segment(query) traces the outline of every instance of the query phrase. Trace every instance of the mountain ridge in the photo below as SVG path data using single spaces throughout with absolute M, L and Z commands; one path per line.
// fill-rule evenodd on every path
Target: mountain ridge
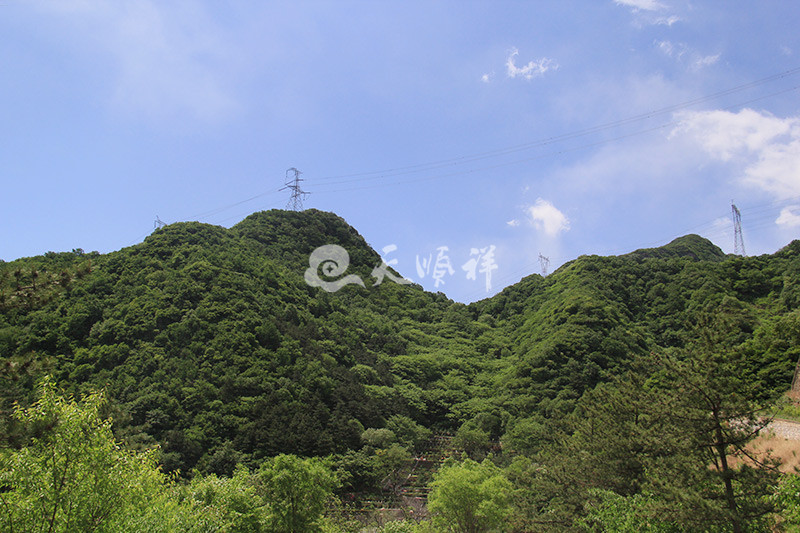
M 230 229 L 194 222 L 176 223 L 154 231 L 143 243 L 108 254 L 59 253 L 0 263 L 0 431 L 13 444 L 14 428 L 8 417 L 14 402 L 32 402 L 36 381 L 48 373 L 72 394 L 105 387 L 111 399 L 118 437 L 137 447 L 161 445 L 163 466 L 169 471 L 230 473 L 236 463 L 252 464 L 280 452 L 308 455 L 348 454 L 358 450 L 365 429 L 380 429 L 396 418 L 435 431 L 479 430 L 498 440 L 525 420 L 543 422 L 571 413 L 581 395 L 622 372 L 636 356 L 654 351 L 682 349 L 692 338 L 693 323 L 713 305 L 734 301 L 753 336 L 746 346 L 766 391 L 788 386 L 799 349 L 792 335 L 800 297 L 800 241 L 795 241 L 776 254 L 752 258 L 725 256 L 709 242 L 697 236 L 682 237 L 663 247 L 617 256 L 579 256 L 545 278 L 533 273 L 492 297 L 466 305 L 416 286 L 386 282 L 374 287 L 371 275 L 381 258 L 356 230 L 335 214 L 312 210 L 297 212 L 275 210 L 255 213 Z M 345 248 L 350 260 L 346 274 L 357 274 L 369 290 L 351 285 L 332 293 L 309 285 L 304 278 L 312 250 L 331 243 Z

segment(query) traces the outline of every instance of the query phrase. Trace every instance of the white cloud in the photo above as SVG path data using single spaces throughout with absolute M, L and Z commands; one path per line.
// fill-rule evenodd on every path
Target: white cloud
M 189 117 L 204 120 L 214 120 L 225 117 L 237 109 L 238 105 L 230 89 L 233 83 L 226 83 L 226 77 L 235 61 L 236 55 L 230 48 L 211 17 L 195 4 L 183 2 L 164 3 L 145 0 L 134 2 L 92 2 L 84 0 L 60 0 L 41 3 L 43 11 L 68 22 L 64 27 L 71 28 L 71 43 L 85 43 L 88 49 L 95 50 L 111 61 L 107 65 L 98 60 L 98 69 L 108 66 L 114 82 L 109 99 L 117 108 L 138 114 L 183 119 Z
M 656 40 L 654 43 L 662 53 L 681 62 L 685 62 L 690 70 L 695 72 L 712 65 L 719 61 L 721 54 L 709 55 L 704 56 L 691 49 L 686 43 L 674 43 L 668 40 Z
M 691 68 L 696 71 L 708 66 L 712 65 L 718 62 L 720 54 L 710 55 L 702 57 L 699 57 L 693 61 Z
M 517 219 L 513 219 L 509 221 L 506 224 L 512 227 L 517 227 L 520 225 L 520 221 Z
M 725 111 L 687 112 L 678 115 L 682 123 L 672 131 L 671 136 L 685 135 L 697 142 L 710 156 L 720 161 L 738 164 L 742 169 L 741 182 L 767 192 L 780 200 L 800 195 L 800 117 L 779 118 L 767 113 L 762 113 L 749 109 L 744 109 L 736 113 Z
M 670 41 L 664 40 L 662 41 L 656 41 L 655 43 L 658 47 L 661 52 L 670 57 L 673 57 L 676 52 L 676 48 L 678 49 L 677 53 L 678 57 L 682 56 L 685 51 L 684 45 L 675 45 Z
M 800 214 L 796 214 L 793 210 L 800 210 L 800 206 L 794 206 L 783 208 L 779 216 L 774 223 L 789 228 L 800 227 Z
M 674 14 L 661 14 L 670 7 L 655 0 L 614 0 L 616 5 L 628 7 L 634 15 L 634 26 L 641 28 L 651 25 L 657 25 L 670 27 L 683 19 Z
M 495 74 L 492 73 L 486 73 L 481 76 L 481 81 L 485 83 L 490 83 Z
M 665 25 L 669 27 L 682 20 L 678 16 L 672 15 L 667 17 L 658 17 L 653 20 L 653 23 L 657 25 Z
M 520 67 L 516 66 L 515 59 L 519 54 L 518 48 L 512 48 L 506 62 L 507 72 L 508 77 L 514 78 L 519 76 L 525 79 L 530 80 L 545 73 L 549 70 L 554 70 L 558 69 L 558 65 L 554 60 L 547 58 L 542 58 L 535 61 L 530 61 L 527 65 Z
M 617 5 L 629 7 L 635 10 L 654 11 L 663 10 L 666 6 L 655 0 L 614 0 Z
M 538 198 L 533 206 L 528 207 L 527 211 L 535 227 L 538 231 L 542 231 L 549 237 L 554 237 L 561 233 L 570 230 L 570 224 L 568 218 L 550 202 L 542 199 Z

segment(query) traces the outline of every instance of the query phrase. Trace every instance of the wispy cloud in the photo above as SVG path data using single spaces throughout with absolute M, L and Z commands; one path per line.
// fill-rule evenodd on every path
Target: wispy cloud
M 630 8 L 635 17 L 635 25 L 641 27 L 653 25 L 658 25 L 670 27 L 683 19 L 674 14 L 666 14 L 662 12 L 669 10 L 669 6 L 655 0 L 613 0 L 616 5 Z
M 519 54 L 518 49 L 513 48 L 510 52 L 506 62 L 507 73 L 508 77 L 513 78 L 520 77 L 529 80 L 542 75 L 548 71 L 558 69 L 558 64 L 553 60 L 549 58 L 541 58 L 537 60 L 528 62 L 526 65 L 520 67 L 516 65 L 515 61 Z
M 663 54 L 684 64 L 691 70 L 695 72 L 712 65 L 719 61 L 721 54 L 709 55 L 701 55 L 684 43 L 674 43 L 669 40 L 657 40 L 653 43 Z
M 664 25 L 670 27 L 674 24 L 681 21 L 680 17 L 673 15 L 663 17 L 657 17 L 653 20 L 653 24 L 658 25 Z
M 73 28 L 72 42 L 84 42 L 110 59 L 110 74 L 114 77 L 112 94 L 108 98 L 117 108 L 151 116 L 185 119 L 218 120 L 236 110 L 238 105 L 226 77 L 236 57 L 210 16 L 193 3 L 163 3 L 146 0 L 135 2 L 90 2 L 83 0 L 59 0 L 40 4 L 43 10 L 53 16 L 69 20 L 68 27 Z
M 490 83 L 494 77 L 494 73 L 486 73 L 481 76 L 481 81 L 484 83 Z
M 781 118 L 749 109 L 744 109 L 736 113 L 726 111 L 685 112 L 677 116 L 682 123 L 672 132 L 672 136 L 681 135 L 689 136 L 713 158 L 722 162 L 737 162 L 742 168 L 741 182 L 769 193 L 780 200 L 800 195 L 800 117 Z
M 696 58 L 691 65 L 692 70 L 696 71 L 706 67 L 714 64 L 718 62 L 720 58 L 720 54 L 715 54 Z
M 539 197 L 533 206 L 528 207 L 527 212 L 535 228 L 549 237 L 555 237 L 561 233 L 570 230 L 570 223 L 568 218 L 550 202 Z
M 673 57 L 677 56 L 679 58 L 683 56 L 686 52 L 687 47 L 685 45 L 678 43 L 677 45 L 668 40 L 656 40 L 655 44 L 661 52 L 669 57 Z
M 614 0 L 617 5 L 629 7 L 635 10 L 653 11 L 657 11 L 665 8 L 666 6 L 655 0 Z

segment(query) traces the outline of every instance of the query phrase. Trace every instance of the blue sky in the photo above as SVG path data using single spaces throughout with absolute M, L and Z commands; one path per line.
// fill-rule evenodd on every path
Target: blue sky
M 747 254 L 773 253 L 800 234 L 800 4 L 783 1 L 686 2 L 681 0 L 252 2 L 177 1 L 1 0 L 0 11 L 0 176 L 3 192 L 0 213 L 0 260 L 79 248 L 107 253 L 143 241 L 157 217 L 166 222 L 193 220 L 229 227 L 256 210 L 285 207 L 289 195 L 280 189 L 291 166 L 301 170 L 307 206 L 338 213 L 354 226 L 377 251 L 394 244 L 386 258 L 406 277 L 465 303 L 486 297 L 540 269 L 539 253 L 550 258 L 550 271 L 582 254 L 616 254 L 663 244 L 685 233 L 703 234 L 727 252 L 733 252 L 731 200 L 741 209 Z M 424 263 L 444 245 L 453 270 L 438 286 Z M 469 280 L 463 266 L 491 251 L 492 277 L 488 291 L 484 272 Z

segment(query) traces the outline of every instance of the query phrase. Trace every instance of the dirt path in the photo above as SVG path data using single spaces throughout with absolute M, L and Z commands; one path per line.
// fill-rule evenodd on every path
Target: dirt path
M 774 419 L 766 428 L 773 433 L 776 437 L 794 441 L 800 441 L 800 423 L 782 419 Z
M 781 460 L 780 470 L 784 472 L 796 472 L 800 465 L 800 423 L 782 419 L 774 419 L 761 434 L 747 448 L 756 451 L 769 451 L 773 457 Z

